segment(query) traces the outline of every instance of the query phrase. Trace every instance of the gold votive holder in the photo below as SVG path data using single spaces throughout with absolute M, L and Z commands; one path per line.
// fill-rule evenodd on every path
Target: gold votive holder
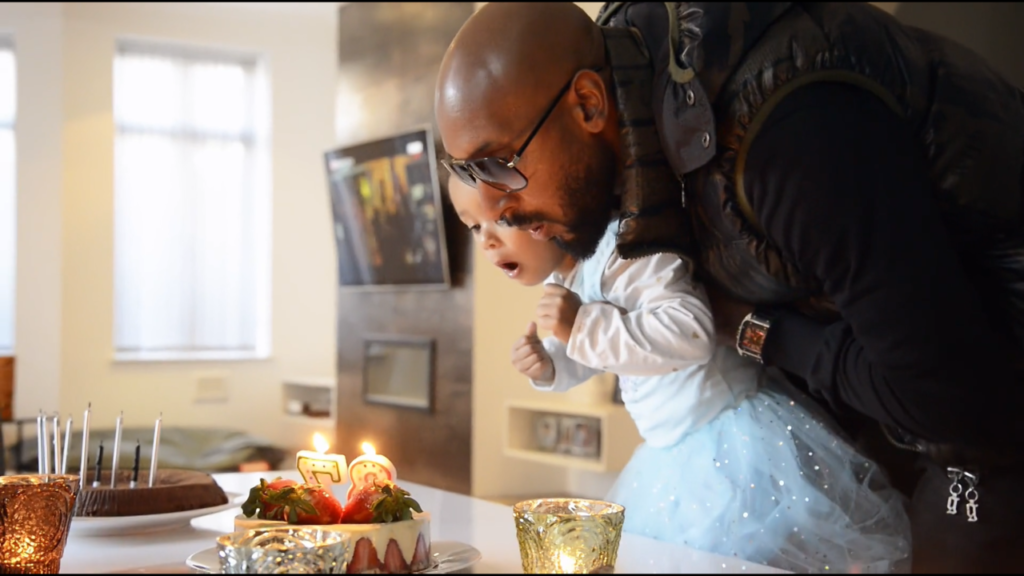
M 287 525 L 239 531 L 219 537 L 216 541 L 222 574 L 346 574 L 353 551 L 349 534 L 310 526 Z
M 26 475 L 0 476 L 0 574 L 55 574 L 59 572 L 79 487 L 79 477 L 75 475 Z
M 616 562 L 624 519 L 624 506 L 603 501 L 567 498 L 549 498 L 523 501 L 513 506 L 513 510 L 524 573 L 530 574 L 581 574 L 612 573 Z

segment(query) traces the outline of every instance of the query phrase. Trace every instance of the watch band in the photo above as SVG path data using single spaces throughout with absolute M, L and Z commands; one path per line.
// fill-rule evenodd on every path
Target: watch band
M 763 313 L 753 312 L 746 316 L 740 324 L 737 334 L 736 348 L 740 356 L 753 359 L 763 364 L 762 352 L 767 335 L 771 325 L 771 319 L 769 315 Z

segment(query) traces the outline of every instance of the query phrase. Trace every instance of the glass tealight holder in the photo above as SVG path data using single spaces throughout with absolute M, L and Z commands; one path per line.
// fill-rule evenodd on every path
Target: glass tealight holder
M 217 539 L 218 554 L 222 573 L 227 574 L 346 574 L 352 554 L 350 536 L 345 533 L 328 531 L 317 528 L 290 525 L 279 527 L 272 527 L 241 531 L 222 536 Z
M 530 574 L 588 574 L 613 573 L 620 542 L 625 510 L 621 505 L 602 501 L 566 498 L 553 498 L 523 501 L 513 506 L 513 510 L 524 573 Z
M 0 574 L 55 574 L 59 572 L 79 487 L 79 477 L 75 475 L 17 475 L 0 477 Z

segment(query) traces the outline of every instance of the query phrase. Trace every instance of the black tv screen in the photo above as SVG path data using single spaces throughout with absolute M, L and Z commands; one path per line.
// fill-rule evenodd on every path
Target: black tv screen
M 430 128 L 426 126 L 391 137 L 334 149 L 325 154 L 339 264 L 340 286 L 358 288 L 448 288 L 450 283 L 434 143 Z

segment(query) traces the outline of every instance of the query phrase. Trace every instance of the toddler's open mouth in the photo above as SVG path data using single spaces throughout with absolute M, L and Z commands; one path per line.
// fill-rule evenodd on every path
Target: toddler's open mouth
M 498 267 L 502 269 L 510 278 L 515 278 L 518 274 L 519 268 L 519 264 L 516 262 L 507 261 L 497 263 Z

